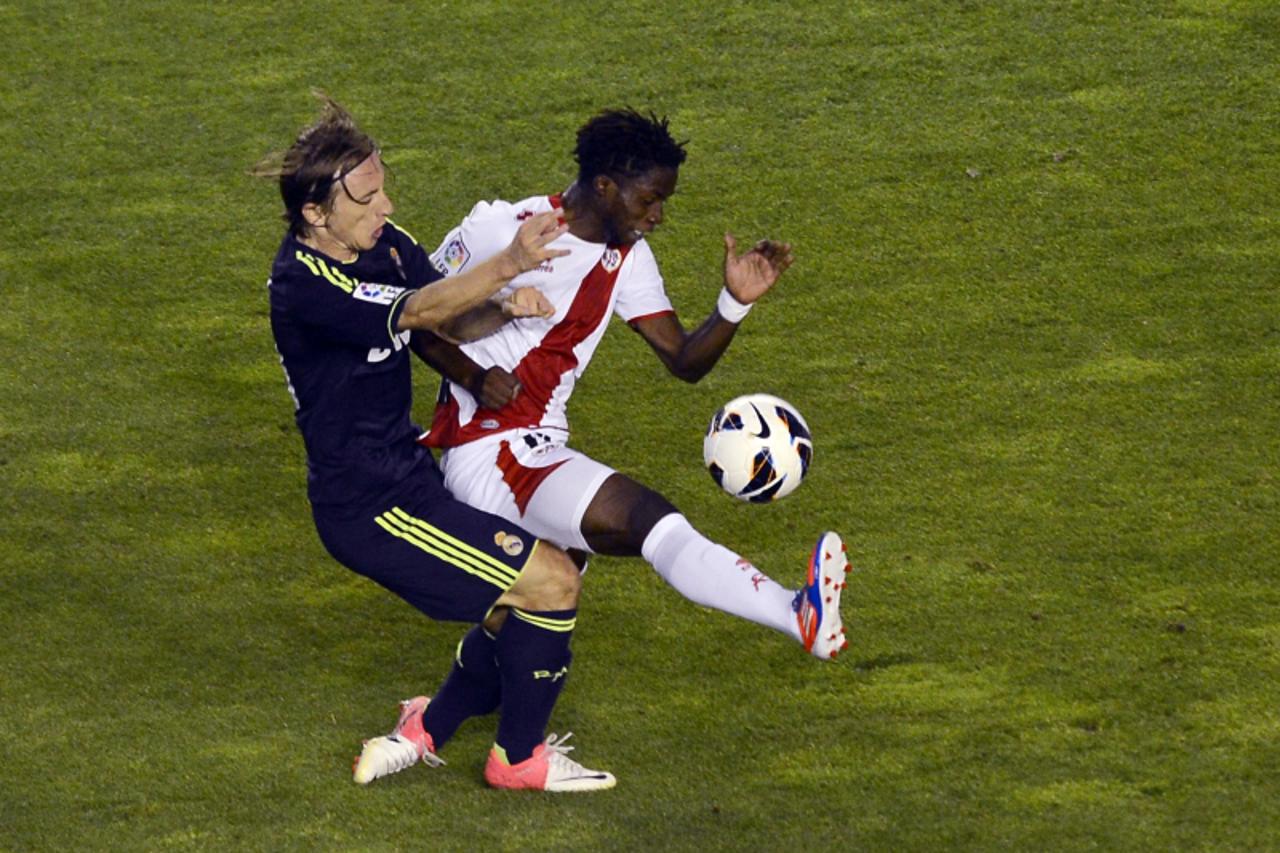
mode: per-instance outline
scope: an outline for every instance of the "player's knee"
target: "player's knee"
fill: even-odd
[[[557,549],[548,556],[547,582],[544,587],[545,599],[538,610],[569,610],[577,607],[581,589],[581,575],[577,567],[565,553]]]
[[[577,567],[564,551],[542,543],[535,553],[533,559],[531,580],[535,581],[527,592],[524,608],[539,611],[576,609],[581,590],[581,576]]]
[[[628,516],[627,531],[632,545],[639,549],[650,532],[660,519],[679,511],[664,496],[646,487],[635,501]]]

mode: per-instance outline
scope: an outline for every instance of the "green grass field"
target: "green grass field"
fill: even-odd
[[[1280,847],[1280,152],[1276,131],[1280,9],[1272,0],[773,2],[524,5],[498,2],[206,4],[24,0],[2,3],[0,285],[7,308],[0,320],[0,850],[1274,850]],[[792,584],[819,529],[842,530],[856,564],[845,607],[852,647],[834,666],[812,660],[778,635],[683,601],[640,560],[595,559],[587,577],[571,679],[552,724],[575,732],[582,759],[619,775],[616,791],[577,798],[490,792],[479,775],[494,720],[472,721],[446,751],[447,769],[415,769],[361,790],[348,775],[360,738],[387,728],[397,700],[438,684],[462,626],[433,623],[329,559],[308,520],[302,448],[267,324],[265,279],[281,230],[276,190],[245,173],[314,116],[313,86],[330,91],[385,145],[400,222],[430,246],[478,200],[560,190],[572,179],[572,131],[600,107],[631,105],[666,113],[691,154],[654,249],[688,326],[714,306],[723,231],[792,240],[799,261],[745,325],[723,363],[697,387],[678,384],[621,323],[608,336],[571,406],[577,446],[661,489],[702,529]],[[815,466],[801,491],[772,507],[742,506],[718,493],[700,465],[701,429],[719,404],[749,390],[776,393],[796,403],[815,431]],[[436,385],[424,369],[417,385],[423,420]]]

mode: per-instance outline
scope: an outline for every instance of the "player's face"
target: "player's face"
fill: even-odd
[[[339,260],[349,260],[358,253],[372,249],[381,235],[383,227],[394,209],[385,189],[385,173],[379,155],[375,152],[346,174],[335,190],[330,209],[313,229],[311,235],[316,247]]]
[[[602,191],[605,209],[604,223],[608,242],[632,244],[651,233],[663,220],[664,204],[675,191],[679,173],[675,168],[657,167],[634,178],[626,178],[619,183],[607,178]]]

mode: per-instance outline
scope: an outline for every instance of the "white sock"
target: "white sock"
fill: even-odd
[[[698,604],[720,610],[777,630],[799,640],[799,631],[792,605],[797,591],[787,589],[763,574],[756,567],[733,552],[703,536],[679,512],[662,517],[642,543],[642,555],[668,583],[686,598]]]

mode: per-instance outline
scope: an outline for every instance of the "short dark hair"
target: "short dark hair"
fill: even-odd
[[[637,176],[656,167],[678,168],[685,160],[684,142],[676,142],[669,132],[667,117],[659,118],[651,112],[647,116],[630,108],[603,111],[592,118],[578,130],[574,155],[579,168],[578,181],[586,185],[600,174],[624,178]]]
[[[328,208],[336,190],[349,172],[378,150],[376,143],[358,127],[350,113],[324,93],[315,92],[322,104],[320,117],[300,132],[291,147],[281,154],[271,155],[256,166],[253,175],[278,179],[280,192],[285,208],[283,216],[293,236],[304,236],[309,228],[302,212],[305,205],[312,203]]]

